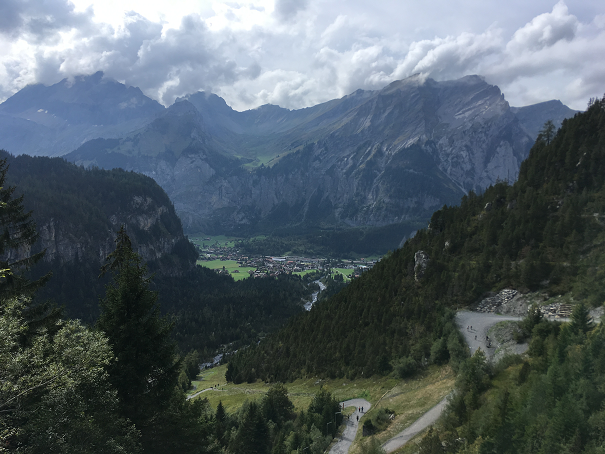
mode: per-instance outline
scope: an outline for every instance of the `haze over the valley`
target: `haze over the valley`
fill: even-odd
[[[317,0],[198,1],[180,0],[157,2],[133,0],[60,0],[36,1],[4,0],[0,5],[0,102],[30,83],[53,84],[64,78],[103,70],[106,76],[136,87],[167,106],[180,96],[202,90],[219,94],[237,111],[269,103],[292,109],[310,106],[349,94],[358,89],[377,90],[391,82],[420,72],[437,80],[448,80],[468,74],[482,74],[488,83],[499,85],[511,105],[522,106],[556,98],[574,109],[584,109],[589,98],[605,92],[605,4],[599,0],[481,2],[433,0],[424,2]]]

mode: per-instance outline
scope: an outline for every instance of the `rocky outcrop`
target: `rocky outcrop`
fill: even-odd
[[[165,274],[180,274],[194,267],[197,254],[184,235],[181,223],[169,198],[153,179],[139,174],[118,169],[108,171],[97,169],[87,170],[69,163],[59,158],[51,158],[22,156],[13,157],[1,152],[0,157],[7,159],[10,167],[7,176],[8,184],[16,187],[16,194],[23,194],[25,209],[31,210],[40,237],[31,252],[46,250],[43,260],[53,266],[73,262],[86,262],[98,267],[115,248],[114,240],[119,229],[124,225],[135,249],[144,261],[155,271]]]
[[[476,311],[481,312],[499,313],[502,305],[505,305],[511,302],[517,294],[517,290],[511,289],[502,289],[498,294],[491,293],[482,299],[477,305],[475,309]]]
[[[414,267],[415,279],[417,282],[421,280],[424,275],[427,267],[430,262],[429,256],[425,251],[420,250],[415,253],[414,258]]]
[[[114,240],[117,232],[122,225],[126,226],[126,230],[130,237],[134,248],[145,262],[152,262],[160,260],[163,256],[171,254],[175,244],[184,237],[180,235],[162,235],[158,237],[151,232],[155,230],[163,230],[161,216],[168,213],[168,207],[158,205],[148,197],[134,196],[131,203],[132,211],[114,214],[108,217],[108,222],[102,233],[89,233],[84,231],[76,225],[65,222],[58,218],[43,219],[36,217],[39,234],[39,238],[36,248],[40,250],[45,249],[44,260],[48,262],[56,262],[64,263],[87,258],[103,263],[105,259],[115,248]]]

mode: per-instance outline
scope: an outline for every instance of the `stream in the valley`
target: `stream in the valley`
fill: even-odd
[[[318,298],[318,294],[322,291],[326,289],[326,287],[321,281],[317,280],[313,282],[319,285],[320,289],[319,291],[312,293],[312,300],[305,303],[304,308],[305,306],[305,310],[309,311],[317,300]]]

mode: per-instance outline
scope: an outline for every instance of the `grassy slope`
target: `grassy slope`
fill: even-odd
[[[299,379],[286,385],[289,391],[289,397],[298,411],[306,408],[322,385],[340,401],[356,398],[364,398],[372,403],[373,407],[367,415],[381,408],[387,408],[396,412],[396,417],[387,430],[377,435],[381,443],[391,438],[408,426],[450,393],[454,385],[454,374],[449,366],[441,367],[431,366],[422,374],[415,378],[404,380],[400,380],[390,376],[384,377],[375,376],[353,380],[339,379]],[[197,391],[219,384],[220,388],[202,393],[197,398],[207,398],[214,409],[220,400],[227,411],[231,413],[239,409],[246,400],[259,400],[266,393],[270,385],[260,381],[250,384],[245,383],[238,385],[226,382],[225,377],[227,366],[223,365],[203,372],[194,383]],[[361,430],[350,452],[354,454],[360,450]]]

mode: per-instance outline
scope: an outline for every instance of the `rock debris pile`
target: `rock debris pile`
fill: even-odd
[[[517,291],[513,289],[503,289],[497,294],[488,296],[479,302],[476,308],[476,312],[491,312],[489,313],[502,312],[499,310],[501,306],[512,301],[517,293]]]
[[[542,306],[540,308],[541,313],[546,317],[551,317],[555,318],[566,317],[564,318],[570,317],[573,309],[573,306],[569,304],[557,303],[553,303],[548,305]]]

